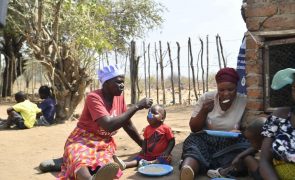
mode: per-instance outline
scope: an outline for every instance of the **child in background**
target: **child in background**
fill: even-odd
[[[56,102],[53,96],[52,91],[48,86],[44,85],[39,88],[39,95],[42,100],[43,98],[43,100],[38,106],[41,110],[42,108],[42,114],[43,114],[38,120],[38,125],[50,125],[54,123],[54,119],[56,110],[55,108]]]
[[[142,146],[142,150],[139,154],[133,161],[125,162],[120,159],[115,155],[113,157],[114,161],[120,165],[120,169],[122,170],[133,167],[142,166],[150,164],[170,164],[172,159],[171,152],[174,147],[175,143],[175,139],[170,127],[169,127],[163,123],[166,117],[166,110],[161,105],[155,105],[150,108],[147,116],[147,120],[149,124],[145,129],[143,134],[144,138],[144,142]]]
[[[258,160],[254,157],[257,152],[261,149],[261,145],[263,140],[263,136],[261,135],[262,129],[263,126],[266,120],[266,117],[259,117],[251,122],[246,128],[243,134],[249,141],[251,143],[251,147],[250,147],[244,151],[237,155],[233,161],[231,166],[227,168],[219,168],[216,170],[208,170],[207,175],[212,178],[214,178],[230,176],[232,170],[241,168],[246,167],[251,177],[256,180],[262,180],[262,179],[259,173],[259,164]]]
[[[35,103],[33,103],[27,99],[25,93],[21,91],[15,94],[15,100],[18,103],[7,109],[8,118],[6,124],[5,123],[5,128],[10,128],[12,125],[16,125],[18,129],[23,129],[32,128],[36,122],[37,116],[39,117],[42,113],[41,114],[41,109],[39,109]]]

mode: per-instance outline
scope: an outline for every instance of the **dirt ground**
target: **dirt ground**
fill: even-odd
[[[63,148],[66,138],[76,125],[77,121],[69,121],[64,124],[60,124],[47,127],[37,127],[26,130],[4,130],[0,131],[0,180],[13,180],[17,179],[28,180],[43,180],[56,179],[57,173],[41,173],[38,168],[39,163],[43,160],[60,157],[63,153]],[[165,123],[169,125],[175,133],[176,145],[172,153],[173,155],[173,160],[172,164],[174,168],[174,172],[166,176],[154,179],[169,180],[174,180],[179,179],[178,163],[181,155],[182,143],[189,133],[189,129],[188,122],[191,114],[192,108],[191,106],[171,106],[166,108],[167,110],[167,117]],[[132,159],[140,149],[127,135],[123,130],[120,130],[118,134],[114,136],[118,146],[117,155],[124,160]],[[142,110],[136,113],[132,119],[140,133],[147,124],[146,117],[147,110]],[[145,177],[138,173],[135,168],[124,170],[124,176],[120,179],[151,179],[151,177]],[[6,118],[6,110],[9,104],[0,104],[0,118]],[[78,106],[76,113],[80,113],[84,104]],[[204,176],[197,178],[203,180],[210,179]]]

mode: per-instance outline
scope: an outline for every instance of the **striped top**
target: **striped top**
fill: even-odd
[[[237,66],[236,70],[240,77],[240,79],[238,83],[238,93],[246,95],[247,94],[246,89],[246,74],[245,70],[246,66],[245,60],[246,46],[246,39],[244,36],[242,43],[240,47],[239,54],[237,60]]]

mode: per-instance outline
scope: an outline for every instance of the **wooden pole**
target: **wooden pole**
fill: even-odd
[[[140,94],[143,92],[140,90],[139,84],[138,73],[138,68],[140,57],[141,56],[137,56],[136,59],[136,70],[137,70],[136,74],[137,76],[136,81],[137,93],[137,97],[136,102],[138,102],[140,98]]]
[[[179,102],[180,106],[182,104],[181,89],[181,77],[180,62],[180,46],[179,42],[176,42],[177,46],[177,55],[178,69],[178,83],[179,97]]]
[[[209,77],[209,38],[207,34],[206,39],[206,53],[207,59],[206,57],[207,61],[207,62],[206,66],[207,68],[206,73],[206,92],[208,92],[208,87],[209,79],[208,81]]]
[[[164,74],[163,70],[164,72],[163,59],[163,55],[162,50],[161,41],[159,41],[160,57],[160,62],[161,78],[162,94],[163,102],[164,106],[166,104],[165,91],[165,85],[164,78]]]
[[[150,66],[150,42],[148,45],[148,90],[149,88],[148,93],[148,97],[151,97],[151,81]]]
[[[203,52],[204,48],[203,41],[200,37],[201,47],[201,63],[202,77],[203,91],[204,94],[205,92],[205,87],[204,72],[203,57]]]
[[[191,94],[190,93],[191,89],[190,76],[190,65],[189,67],[190,63],[190,55],[191,45],[191,41],[189,37],[188,44],[188,103],[190,106],[190,100],[191,102],[190,98]]]
[[[145,54],[146,54],[145,46],[145,42],[143,42],[143,50],[144,64],[144,75],[145,89],[145,95],[147,98],[147,84],[146,69],[147,69],[146,64],[146,58]]]
[[[106,60],[108,66],[109,64],[108,52],[106,52],[105,54],[106,56]]]
[[[170,80],[171,80],[172,96],[172,104],[175,105],[175,96],[174,81],[174,76],[173,67],[173,63],[172,59],[170,46],[169,42],[167,42],[168,52],[170,64],[171,70],[171,76]]]
[[[118,55],[116,47],[114,51],[115,55],[115,63],[118,64]]]
[[[218,36],[219,36],[217,33],[216,38],[216,43],[217,51],[218,59],[219,69],[221,69],[221,61],[220,56],[219,45]]]
[[[221,53],[223,61],[224,67],[227,67],[227,64],[225,58],[224,59],[223,46],[221,41],[221,37],[219,36],[218,35],[219,39],[219,43],[221,51]]]
[[[197,65],[197,82],[198,96],[200,96],[201,95],[200,90],[199,75],[199,68],[200,70],[199,65],[201,57],[202,49],[201,47],[198,54]]]
[[[159,104],[159,93],[158,80],[159,82],[158,77],[158,67],[157,52],[157,46],[155,41],[155,54],[156,68],[156,88],[157,100],[157,104]]]
[[[127,69],[127,63],[129,55],[129,50],[127,50],[125,59],[124,72],[125,76],[126,75]],[[131,80],[130,82],[130,86],[131,86]],[[124,92],[124,97],[125,95],[125,90]],[[129,49],[130,49],[130,48],[129,47]],[[131,89],[132,88],[130,88],[130,89]]]
[[[135,41],[131,41],[130,64],[130,75],[131,91],[131,104],[135,104],[136,102],[137,93],[136,90],[136,84],[138,76],[137,75],[138,70],[137,72],[136,60],[137,62],[136,53],[136,45]]]
[[[190,60],[191,58],[190,64],[192,72],[192,78],[193,84],[194,94],[197,101],[198,99],[198,94],[196,89],[195,74],[193,62],[193,57],[191,45],[191,41],[189,38],[189,46]]]

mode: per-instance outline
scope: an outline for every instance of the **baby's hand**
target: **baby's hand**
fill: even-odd
[[[241,158],[238,156],[236,156],[232,162],[233,167],[238,168]]]

